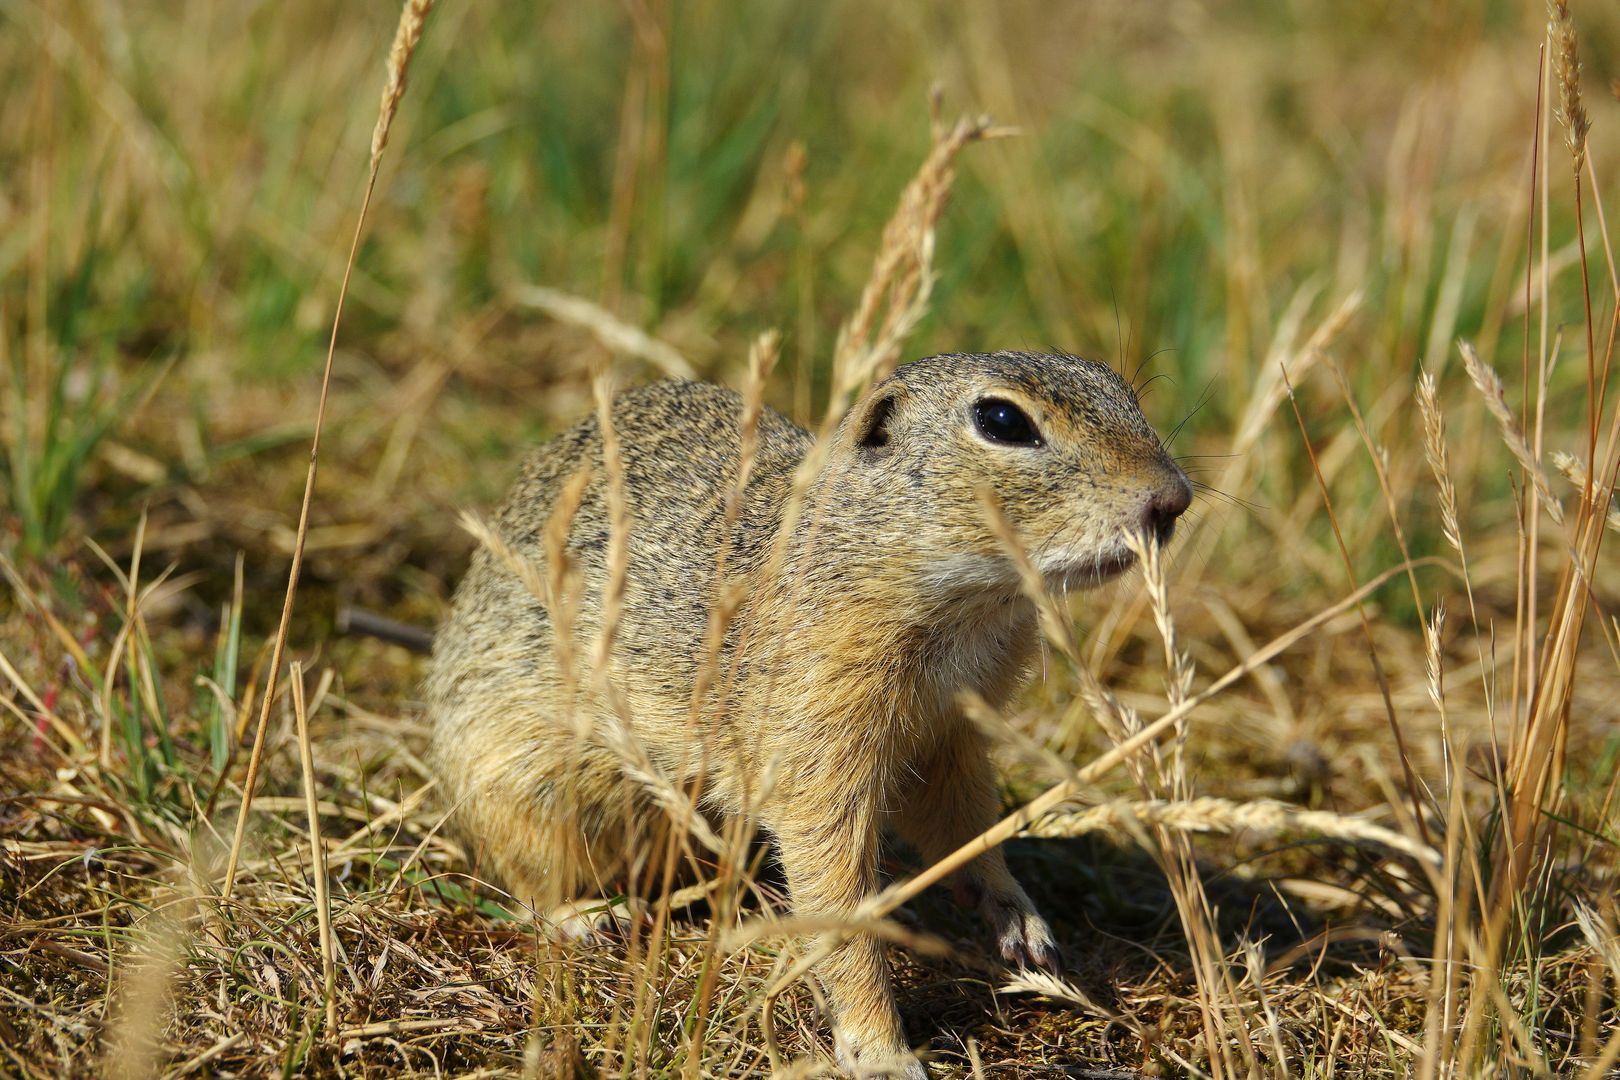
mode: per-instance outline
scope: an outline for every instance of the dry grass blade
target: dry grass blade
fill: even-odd
[[[310,843],[310,869],[315,891],[315,902],[321,951],[326,1033],[330,1038],[337,1033],[336,973],[336,954],[331,917],[328,870],[321,829],[318,791],[304,690],[302,664],[294,660],[289,667],[289,680],[296,725]]]
[[[1049,592],[1044,578],[1005,516],[995,491],[989,485],[981,484],[977,492],[977,497],[987,523],[990,527],[1002,551],[1014,563],[1024,595],[1035,607],[1042,631],[1063,654],[1078,664],[1078,649],[1072,626]]]
[[[759,422],[765,408],[766,383],[779,357],[780,335],[772,329],[759,336],[750,349],[748,378],[738,421],[738,464],[735,478],[725,498],[717,557],[716,576],[719,594],[708,615],[703,658],[694,680],[689,721],[696,726],[719,671],[725,636],[746,594],[747,580],[740,576],[733,580],[727,576],[727,564],[738,519],[757,458]],[[713,706],[719,711],[725,707],[721,700]]]
[[[1436,602],[1426,623],[1424,636],[1427,683],[1430,697],[1443,719],[1445,711],[1445,696],[1441,645],[1446,617],[1446,609],[1443,602]],[[1444,726],[1441,735],[1445,737]]]
[[[852,406],[855,393],[892,369],[907,336],[927,311],[933,279],[934,228],[945,207],[955,177],[954,162],[964,147],[978,140],[1010,134],[985,118],[963,118],[947,130],[936,127],[930,152],[905,190],[885,228],[860,303],[839,331],[833,362],[833,388],[816,433],[816,442],[794,475],[794,483],[762,578],[773,577],[784,562],[809,491],[821,471],[831,447],[830,437]]]
[[[1429,841],[1421,792],[1409,755],[1404,734],[1397,716],[1387,676],[1379,654],[1366,610],[1358,605],[1356,609],[1370,661],[1400,761],[1406,790],[1414,819],[1425,842]],[[1292,383],[1285,371],[1282,376],[1288,398],[1331,528],[1347,576],[1353,587],[1357,579],[1353,563],[1346,545],[1330,491],[1297,401]],[[1410,581],[1415,582],[1412,559],[1407,558],[1403,563]]]
[[[1606,965],[1612,978],[1620,983],[1620,935],[1611,927],[1606,925],[1598,912],[1588,904],[1578,901],[1574,906],[1576,921],[1582,935]]]
[[[1126,543],[1138,559],[1155,625],[1160,634],[1167,673],[1166,696],[1172,708],[1181,705],[1191,692],[1195,672],[1191,658],[1179,645],[1174,620],[1170,611],[1168,578],[1164,564],[1164,547],[1133,531],[1126,535]],[[1185,741],[1186,729],[1184,724],[1177,732],[1178,744]]]
[[[547,523],[542,537],[546,566],[545,580],[537,585],[527,577],[522,578],[529,591],[544,604],[554,624],[553,645],[568,700],[572,700],[578,680],[577,646],[574,633],[581,596],[580,572],[568,552],[568,536],[591,481],[591,470],[582,468],[568,481]]]
[[[616,716],[605,718],[596,726],[595,735],[619,758],[619,768],[625,776],[640,785],[677,828],[677,834],[688,833],[712,853],[719,855],[727,853],[728,846],[711,828],[690,797],[654,762],[628,722],[623,718],[628,709],[619,701]]]
[[[1444,418],[1439,405],[1437,384],[1433,376],[1425,369],[1418,380],[1416,396],[1424,427],[1424,454],[1437,488],[1443,538],[1457,552],[1483,686],[1488,694],[1487,665],[1468,558],[1460,527],[1455,485],[1452,479]],[[1444,709],[1443,690],[1438,686],[1440,659],[1439,623],[1444,619],[1444,606],[1437,604],[1425,631],[1425,646],[1428,657],[1431,696],[1441,711],[1448,789],[1451,781],[1450,733]]]
[[[1455,485],[1452,479],[1446,442],[1444,418],[1439,406],[1437,386],[1433,375],[1425,369],[1418,380],[1416,396],[1424,426],[1424,455],[1435,481],[1438,494],[1443,537],[1462,559],[1466,579],[1466,560],[1459,521]]]
[[[1571,153],[1574,171],[1579,176],[1585,164],[1590,123],[1582,98],[1580,84],[1581,65],[1577,39],[1567,0],[1549,0],[1549,34],[1555,46],[1555,66],[1560,92],[1559,118],[1565,127],[1567,144]]]
[[[590,662],[599,684],[609,679],[614,646],[623,616],[628,577],[630,542],[630,512],[625,492],[626,483],[622,444],[612,416],[612,401],[615,394],[615,386],[612,377],[604,373],[593,380],[596,415],[602,446],[602,458],[607,481],[606,499],[608,524],[607,581],[600,598],[599,630]]]
[[[1244,466],[1248,452],[1259,440],[1276,412],[1288,395],[1284,375],[1297,382],[1327,354],[1327,350],[1345,332],[1361,309],[1364,299],[1361,291],[1353,291],[1345,296],[1302,346],[1277,365],[1266,365],[1258,375],[1259,383],[1238,426],[1232,445],[1234,456],[1233,471]],[[1230,471],[1222,482],[1222,487],[1229,487],[1236,474]]]
[[[1039,969],[1022,968],[1000,984],[1000,992],[1014,994],[1035,994],[1076,1005],[1092,1015],[1115,1016],[1112,1011],[1104,1008],[1074,983]]]
[[[65,721],[52,709],[48,707],[38,693],[29,685],[4,653],[0,651],[0,671],[38,716],[46,720],[54,731],[63,739],[65,745],[77,749],[83,749],[84,743],[77,730]],[[11,705],[8,697],[6,704]]]
[[[1212,909],[1186,832],[1153,822],[1156,852],[1170,887],[1193,962],[1201,1008],[1205,1046],[1216,1077],[1236,1071],[1228,1049],[1235,1044],[1251,1074],[1256,1064],[1256,1054],[1247,1021],[1235,1028],[1226,1022],[1229,1015],[1245,1019],[1246,1006],[1236,993],[1236,984],[1222,951]],[[1190,657],[1180,649],[1169,603],[1168,582],[1163,563],[1163,546],[1131,531],[1125,541],[1139,561],[1152,614],[1163,645],[1167,677],[1166,696],[1172,709],[1184,703],[1191,691],[1194,669]],[[1151,748],[1155,776],[1138,769],[1138,786],[1147,797],[1168,793],[1174,800],[1185,800],[1191,793],[1185,766],[1185,746],[1189,728],[1184,720],[1177,725],[1169,756],[1160,754],[1156,745]]]
[[[1567,0],[1549,0],[1549,35],[1554,45],[1556,73],[1559,85],[1559,118],[1564,126],[1573,172],[1576,231],[1584,304],[1587,357],[1588,427],[1588,462],[1596,462],[1598,432],[1608,380],[1606,365],[1601,385],[1598,380],[1590,280],[1585,242],[1583,180],[1587,159],[1590,122],[1582,98],[1580,82],[1581,69],[1578,42]],[[1583,494],[1589,501],[1593,493],[1588,488]]]
[[[1060,780],[1073,780],[1076,775],[1075,767],[1067,759],[1014,726],[978,694],[971,691],[960,691],[957,698],[958,704],[966,718],[993,741],[1010,748],[1019,759]]]
[[[1390,457],[1387,448],[1377,442],[1364,417],[1344,368],[1330,356],[1329,365],[1351,417],[1354,428],[1366,452],[1385,502],[1385,508],[1391,531],[1403,559],[1410,560],[1411,552],[1401,520],[1399,502],[1389,474]],[[1415,610],[1423,610],[1423,601],[1416,577],[1415,573],[1407,575]]]
[[[26,584],[18,572],[16,565],[4,552],[0,552],[0,576],[4,576],[15,598],[29,607],[49,628],[54,639],[82,670],[91,668],[92,664],[84,648],[51,609],[43,603]]]
[[[264,684],[261,707],[221,892],[222,899],[229,900],[233,891],[257,781],[299,581],[317,473],[321,437],[327,408],[338,333],[360,242],[377,179],[383,149],[405,89],[408,68],[435,0],[405,0],[388,60],[378,119],[373,131],[367,180],[338,294],[323,368],[307,472],[283,607]]]
[[[758,448],[758,426],[765,407],[764,402],[768,381],[778,361],[781,341],[779,332],[770,329],[756,338],[750,349],[748,378],[743,398],[743,409],[739,421],[739,455],[736,479],[727,495],[725,514],[725,534],[729,537],[735,526],[743,497],[755,465]]]
[[[534,598],[546,606],[549,612],[553,609],[554,603],[545,576],[535,562],[513,549],[487,521],[472,511],[463,510],[458,518],[462,529],[472,536],[515,577],[521,582]]]
[[[586,329],[606,348],[633,356],[650,364],[665,375],[673,378],[692,379],[697,372],[681,353],[669,344],[624,321],[607,309],[589,300],[552,288],[534,285],[513,286],[508,292],[513,302],[539,310],[559,321]]]
[[[1079,693],[1095,720],[1116,744],[1129,740],[1141,730],[1140,718],[1100,682],[1081,656],[1071,623],[1047,587],[1044,578],[1003,513],[997,496],[989,486],[981,485],[976,495],[985,518],[1002,552],[1014,564],[1024,596],[1034,605],[1040,627],[1047,640],[1071,663],[1079,684]],[[1147,756],[1156,768],[1160,767],[1159,747],[1147,744]],[[1143,767],[1140,761],[1133,757],[1125,759],[1133,770]]]
[[[143,549],[147,515],[143,510],[131,556],[129,576],[126,580],[126,599],[125,622],[130,631],[124,638],[132,670],[134,665],[136,644],[133,629],[135,625],[139,592],[140,563]],[[108,710],[107,720],[102,727],[100,750],[100,763],[103,769],[111,768],[111,735],[113,728]],[[118,655],[119,650],[114,649],[108,663],[111,664]],[[109,666],[109,683],[112,670]]]

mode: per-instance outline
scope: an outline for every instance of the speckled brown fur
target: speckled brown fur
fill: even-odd
[[[1187,482],[1141,414],[1131,388],[1107,365],[1066,356],[1002,353],[930,357],[904,366],[870,390],[843,421],[775,573],[770,555],[796,469],[812,445],[808,434],[769,409],[760,420],[757,456],[724,561],[726,577],[747,580],[747,597],[727,631],[713,688],[692,722],[692,699],[718,585],[725,503],[738,471],[740,396],[710,385],[668,382],[623,393],[613,403],[630,518],[626,601],[608,674],[651,761],[682,785],[703,774],[703,805],[719,815],[748,806],[767,769],[776,778],[759,814],[780,852],[798,911],[808,915],[845,913],[876,889],[880,834],[892,829],[932,861],[985,829],[999,810],[987,745],[956,704],[963,688],[1001,705],[1022,685],[1038,642],[1033,608],[985,518],[979,491],[989,489],[1053,588],[1090,586],[1129,565],[1124,530],[1172,523],[1191,497]],[[428,696],[434,724],[434,761],[463,835],[515,895],[543,909],[621,882],[647,854],[656,812],[599,733],[613,714],[587,671],[571,704],[564,699],[548,613],[516,577],[480,550],[437,639]],[[596,636],[608,574],[608,490],[599,425],[593,417],[534,452],[498,517],[500,535],[528,559],[544,562],[544,529],[564,484],[584,466],[594,470],[567,541],[585,587],[574,634],[584,658]],[[848,1068],[897,1059],[911,1076],[924,1071],[908,1054],[879,943],[863,935],[846,943],[816,969],[833,1005],[841,1060]],[[995,850],[962,872],[958,894],[976,897],[1009,961],[1049,964],[1057,959],[1050,932]],[[1042,446],[1011,446],[988,441],[974,424],[973,404],[989,396],[1015,403],[1035,422]]]

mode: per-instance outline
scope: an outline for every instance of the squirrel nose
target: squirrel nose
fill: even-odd
[[[1144,533],[1161,545],[1168,543],[1174,532],[1176,521],[1190,504],[1192,496],[1190,483],[1179,469],[1175,469],[1163,478],[1150,496],[1144,511],[1142,524]]]

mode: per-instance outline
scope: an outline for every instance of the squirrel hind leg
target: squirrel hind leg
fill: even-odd
[[[544,921],[552,922],[551,913],[560,913],[565,937],[589,936],[602,920],[595,917],[605,901],[588,898],[622,896],[643,875],[641,864],[647,855],[652,817],[643,795],[610,757],[590,750],[557,758],[555,766],[537,774],[532,767],[507,777],[464,802],[457,812],[459,828],[481,873],[504,887],[516,903]]]

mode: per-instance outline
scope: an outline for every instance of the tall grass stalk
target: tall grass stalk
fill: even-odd
[[[360,242],[390,130],[404,93],[408,70],[435,0],[405,0],[389,55],[377,123],[373,129],[366,183],[337,299],[323,368],[312,442],[284,603],[264,683],[262,702],[221,891],[222,899],[228,901],[232,894],[258,776],[301,570],[318,466],[321,435],[326,414],[339,327]]]

